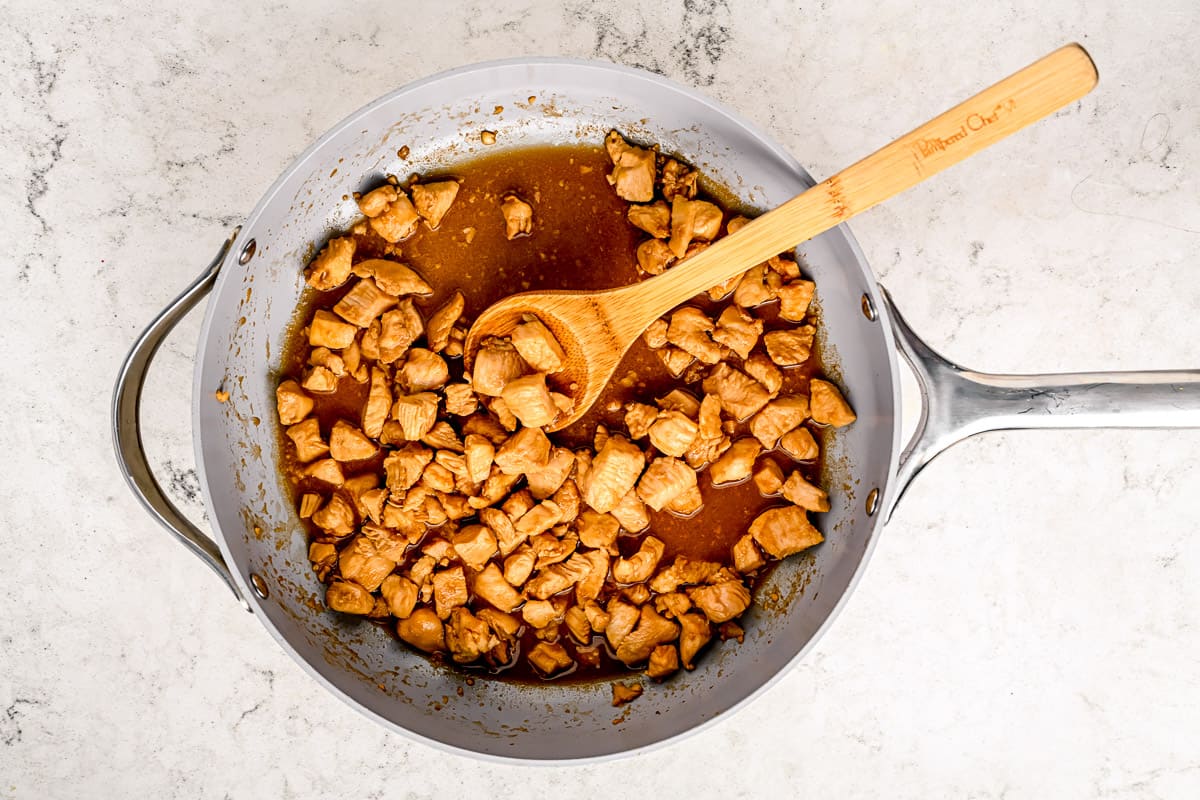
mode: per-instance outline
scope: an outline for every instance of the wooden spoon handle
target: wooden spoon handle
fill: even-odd
[[[997,83],[757,219],[663,275],[633,286],[645,315],[633,324],[639,331],[664,312],[744,270],[817,235],[899,193],[1086,95],[1097,83],[1099,74],[1084,48],[1073,43],[1059,49]]]

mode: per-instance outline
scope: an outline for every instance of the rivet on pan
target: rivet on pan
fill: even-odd
[[[256,242],[254,239],[250,239],[243,247],[239,257],[239,264],[244,265],[248,263],[254,255],[256,250]]]
[[[873,304],[868,295],[864,293],[861,299],[861,304],[862,312],[867,319],[874,322],[877,318],[877,314]]]
[[[267,599],[269,594],[269,590],[265,581],[261,576],[256,573],[250,573],[250,581],[255,592],[261,599]]]
[[[865,509],[868,516],[873,516],[877,509],[879,494],[878,487],[870,491],[866,499]]]

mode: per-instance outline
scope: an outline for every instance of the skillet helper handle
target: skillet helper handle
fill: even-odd
[[[889,516],[912,480],[930,461],[953,444],[980,433],[1003,430],[1046,429],[1147,428],[1151,429],[1200,428],[1200,370],[1150,371],[1016,375],[989,374],[964,368],[945,359],[921,340],[903,319],[886,290],[882,290],[898,346],[915,373],[922,397],[921,415],[914,434],[900,457],[896,488],[887,512]]]
[[[121,367],[115,386],[112,407],[112,428],[115,452],[126,482],[143,507],[169,532],[218,574],[248,611],[251,607],[240,594],[219,548],[212,538],[193,525],[168,498],[151,470],[142,442],[139,413],[142,391],[148,368],[162,342],[184,316],[212,289],[224,259],[241,228],[230,234],[213,260],[197,279],[163,310],[148,326],[134,344]]]

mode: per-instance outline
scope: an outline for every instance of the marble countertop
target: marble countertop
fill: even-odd
[[[391,88],[464,62],[526,54],[566,54],[646,67],[700,88],[766,128],[818,176],[825,176],[979,88],[1067,41],[1082,41],[1100,66],[1101,86],[1071,109],[852,222],[865,253],[916,329],[953,360],[990,372],[1200,368],[1196,311],[1200,306],[1200,18],[1192,1],[1021,4],[901,3],[582,2],[424,3],[327,8],[325,3],[261,4],[156,3],[135,11],[122,4],[8,1],[0,11],[0,230],[8,254],[0,263],[9,301],[0,320],[8,424],[0,427],[0,549],[8,563],[0,625],[0,797],[541,797],[564,785],[576,796],[608,796],[616,785],[650,797],[1195,797],[1200,791],[1200,431],[1015,432],[978,437],[954,448],[922,473],[886,530],[851,603],[810,655],[757,702],[699,734],[647,755],[600,765],[547,769],[481,763],[416,744],[363,718],[307,678],[213,577],[145,515],[122,483],[111,450],[107,409],[117,365],[137,332],[188,282],[291,158],[341,117]],[[197,313],[169,341],[150,375],[144,424],[153,459],[177,501],[197,520],[203,515],[188,426]]]

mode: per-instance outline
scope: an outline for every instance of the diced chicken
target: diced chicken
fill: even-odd
[[[657,646],[674,640],[679,636],[680,626],[660,615],[648,604],[641,607],[636,627],[623,637],[615,652],[617,659],[630,666],[646,661]]]
[[[501,508],[513,521],[517,520],[535,506],[536,503],[532,495],[526,488],[512,494],[504,503]]]
[[[540,570],[552,565],[564,561],[575,552],[578,544],[578,537],[573,533],[568,533],[560,539],[559,534],[564,529],[556,527],[553,529],[530,536],[529,543],[538,558],[534,568]]]
[[[363,615],[370,614],[374,607],[374,598],[369,591],[353,582],[341,581],[334,581],[328,588],[326,592],[326,604],[330,609],[344,613]]]
[[[669,268],[676,259],[667,242],[661,239],[648,239],[640,244],[636,251],[636,260],[640,270],[649,275],[659,275]]]
[[[765,449],[771,449],[775,447],[780,437],[795,428],[808,418],[809,410],[808,398],[802,395],[783,395],[766,404],[760,412],[754,416],[750,423],[750,431],[759,441]]]
[[[637,486],[638,497],[656,511],[660,511],[678,497],[696,486],[695,472],[684,461],[670,457],[661,457],[653,460],[642,476]]]
[[[397,191],[395,187],[389,184],[385,184],[360,197],[357,202],[361,212],[369,218],[373,218],[383,213],[391,203],[397,199]]]
[[[346,536],[353,532],[356,520],[353,507],[341,496],[334,494],[325,506],[313,513],[311,518],[314,524],[328,534],[336,536]]]
[[[733,545],[731,552],[734,568],[743,575],[758,569],[766,564],[765,559],[755,543],[752,535],[746,534]]]
[[[544,427],[552,423],[558,415],[559,411],[551,396],[543,373],[536,373],[508,381],[503,388],[501,396],[512,413],[528,428]]]
[[[558,621],[561,615],[559,609],[551,601],[544,599],[528,600],[522,608],[522,617],[527,624],[534,628],[544,628]]]
[[[855,414],[836,386],[826,381],[814,378],[810,382],[810,402],[813,420],[819,423],[830,425],[834,427],[842,427],[851,423],[857,419]]]
[[[655,596],[655,607],[660,613],[670,618],[681,618],[691,607],[691,601],[684,592],[669,592]]]
[[[664,454],[677,457],[682,456],[691,448],[699,432],[699,426],[680,411],[667,411],[660,414],[648,431],[651,444]]]
[[[537,372],[552,373],[561,370],[566,357],[565,352],[558,341],[547,327],[540,321],[534,318],[518,324],[512,333],[511,340],[513,346],[524,361]]]
[[[689,517],[695,514],[703,507],[704,501],[703,496],[698,486],[693,485],[675,497],[666,505],[665,509],[673,514],[684,517]]]
[[[575,589],[576,599],[578,603],[585,603],[596,600],[602,592],[609,572],[609,556],[597,549],[577,554],[589,563],[589,572],[577,582]]]
[[[521,474],[505,474],[498,466],[494,465],[491,472],[480,490],[479,497],[472,497],[467,500],[475,508],[481,508],[492,505],[505,497],[508,493],[521,479]]]
[[[558,505],[561,510],[561,517],[560,524],[570,524],[578,517],[582,506],[582,496],[577,486],[573,480],[567,478],[550,499]]]
[[[418,599],[418,588],[410,579],[393,574],[387,576],[380,585],[380,590],[391,614],[399,619],[405,619],[412,614]]]
[[[418,184],[411,187],[412,201],[416,211],[426,222],[430,229],[437,229],[446,213],[454,202],[459,189],[459,184],[452,180],[445,180],[426,184]]]
[[[805,280],[794,280],[779,288],[777,292],[780,302],[779,316],[783,319],[795,322],[803,321],[815,292],[815,284]]]
[[[336,487],[340,487],[344,482],[344,475],[338,462],[331,458],[325,458],[314,462],[304,469],[303,474],[307,477],[315,478]]]
[[[752,474],[755,460],[763,448],[754,438],[744,437],[734,441],[731,446],[722,456],[712,463],[709,469],[709,475],[714,486],[739,482],[747,478]]]
[[[816,512],[826,512],[830,510],[830,505],[827,493],[820,488],[811,484],[798,471],[792,473],[782,487],[782,494],[785,499],[801,508]]]
[[[659,410],[653,406],[637,402],[627,403],[624,421],[630,438],[635,441],[644,437],[648,434],[651,426],[658,418]]]
[[[464,439],[464,453],[468,478],[475,483],[479,483],[485,480],[490,473],[495,452],[494,447],[490,441],[484,437],[477,434],[468,434]]]
[[[506,581],[516,587],[522,586],[533,572],[537,557],[531,547],[523,546],[518,548],[505,559],[503,574]]]
[[[467,604],[469,597],[465,575],[461,565],[433,573],[432,578],[434,601],[438,617],[444,620],[448,618],[452,609]]]
[[[667,334],[669,327],[668,321],[664,319],[657,319],[649,325],[643,335],[644,340],[649,347],[653,349],[658,349],[663,347],[668,343]]]
[[[591,569],[589,558],[577,552],[564,562],[552,565],[542,570],[525,584],[525,591],[528,596],[538,599],[546,599],[567,589],[587,577]]]
[[[564,615],[564,621],[569,632],[573,639],[581,644],[587,644],[591,638],[591,628],[584,610],[579,606],[571,606]]]
[[[518,419],[512,412],[507,403],[502,397],[487,397],[482,400],[483,405],[487,408],[505,430],[509,432],[516,431],[520,424]]]
[[[642,205],[631,205],[627,212],[627,218],[631,224],[657,239],[667,239],[671,233],[670,221],[671,217],[671,209],[664,201],[657,201]]]
[[[472,386],[477,393],[489,396],[500,396],[507,383],[525,374],[530,368],[511,343],[493,338],[484,340],[475,356],[472,377]]]
[[[706,364],[715,364],[721,359],[721,351],[719,345],[712,340],[708,334],[714,330],[714,323],[697,308],[686,306],[675,311],[671,316],[667,334],[668,341]]]
[[[688,590],[688,594],[694,605],[704,613],[711,622],[718,623],[725,622],[741,615],[749,605],[751,600],[750,592],[742,582],[735,580],[730,580],[715,584],[696,587]]]
[[[654,536],[647,536],[642,541],[638,551],[628,558],[620,558],[612,565],[612,577],[619,583],[630,584],[643,582],[650,578],[658,564],[665,550],[665,544]]]
[[[403,493],[419,481],[426,466],[433,458],[433,452],[429,449],[414,443],[407,445],[401,450],[388,454],[383,463],[386,478],[385,482],[390,491],[394,494]]]
[[[715,573],[720,565],[714,562],[697,561],[681,555],[676,557],[670,566],[662,570],[652,578],[649,584],[651,590],[657,593],[673,592],[681,586],[702,583]]]
[[[597,633],[605,633],[607,626],[611,619],[611,615],[606,611],[594,600],[582,601],[581,605],[592,630]]]
[[[378,439],[381,435],[392,405],[392,397],[388,379],[386,373],[378,368],[372,368],[369,392],[362,414],[362,429],[364,434],[369,437]]]
[[[421,650],[430,653],[444,651],[446,647],[443,624],[441,620],[433,610],[426,607],[416,608],[409,617],[399,620],[396,627],[397,633],[400,639]]]
[[[618,682],[611,683],[612,699],[612,707],[618,707],[631,702],[641,696],[644,690],[642,686],[636,683],[626,684]]]
[[[396,562],[381,555],[372,541],[364,536],[357,536],[339,554],[339,570],[343,578],[354,582],[371,592],[377,590],[384,579],[396,568]]]
[[[638,622],[640,615],[638,607],[624,602],[617,598],[613,598],[608,603],[606,609],[609,619],[604,630],[605,636],[609,644],[613,649],[617,648]]]
[[[803,325],[791,330],[775,331],[765,334],[763,338],[764,345],[771,360],[779,366],[792,366],[802,364],[809,359],[816,329],[810,325]]]
[[[337,288],[346,282],[352,273],[352,261],[356,248],[355,240],[350,237],[334,238],[322,249],[308,269],[306,279],[311,286],[320,291],[329,291]]]
[[[330,370],[324,367],[319,366],[310,370],[305,377],[302,383],[302,387],[307,391],[311,393],[320,394],[333,392],[337,386],[337,379]]]
[[[655,164],[655,151],[630,145],[616,130],[609,132],[605,139],[605,146],[614,167],[608,178],[609,183],[613,185],[618,196],[625,200],[635,203],[646,203],[654,199]]]
[[[527,476],[529,488],[534,498],[541,500],[551,496],[563,485],[575,464],[575,455],[571,450],[561,447],[557,447],[552,450],[548,463],[542,469],[529,472]]]
[[[493,417],[485,413],[480,413],[469,416],[463,423],[461,429],[464,436],[473,434],[482,436],[497,446],[501,445],[509,436],[508,431]]]
[[[607,550],[614,545],[620,529],[618,521],[610,514],[602,514],[589,509],[582,512],[577,523],[577,530],[580,541],[584,546],[597,549]]]
[[[774,364],[768,356],[762,353],[755,353],[745,360],[743,367],[744,371],[764,386],[772,396],[776,395],[782,387],[783,381],[783,375],[779,368]]]
[[[497,644],[491,648],[485,656],[485,660],[493,667],[501,667],[511,664],[516,654],[517,638],[522,624],[519,618],[492,608],[481,608],[476,613],[477,617],[487,623],[492,632],[498,640]]]
[[[322,498],[319,494],[307,493],[301,496],[298,512],[298,516],[303,519],[309,519],[319,508],[322,502]]]
[[[749,532],[762,548],[773,557],[781,559],[823,542],[823,536],[809,521],[805,510],[796,506],[770,509],[760,514],[750,525]]]
[[[654,679],[662,679],[679,670],[679,656],[677,648],[671,644],[663,644],[654,648],[650,655],[646,672],[648,676]]]
[[[603,449],[610,436],[608,428],[602,423],[597,424],[593,438],[593,449],[597,452]]]
[[[761,264],[746,270],[734,291],[733,302],[737,305],[746,308],[753,308],[775,299],[776,291],[767,282],[767,267]]]
[[[621,595],[631,603],[638,606],[649,602],[651,595],[649,588],[643,583],[639,583],[626,586],[620,588]]]
[[[672,199],[671,218],[671,232],[669,246],[674,255],[681,259],[687,254],[689,244],[695,239],[707,241],[714,239],[718,233],[722,222],[722,214],[719,207],[709,202],[700,200],[689,200],[681,195],[677,195]]]
[[[330,437],[329,450],[331,457],[340,462],[356,461],[373,457],[378,451],[377,445],[361,431],[344,420],[340,420],[333,425]]]
[[[523,536],[533,536],[548,530],[558,524],[562,518],[561,509],[552,500],[546,500],[530,509],[515,521],[514,526],[517,533]]]
[[[373,321],[367,329],[362,335],[361,340],[356,342],[359,348],[360,356],[373,361],[378,360],[380,356],[379,340],[382,330],[382,319]]]
[[[403,364],[396,372],[396,381],[409,393],[418,393],[443,387],[447,382],[449,375],[448,367],[444,359],[432,351],[422,348],[410,348]]]
[[[673,377],[678,378],[691,366],[695,359],[690,353],[674,346],[667,346],[654,351],[668,371]]]
[[[462,316],[465,306],[465,301],[461,292],[455,291],[452,296],[431,315],[426,328],[426,335],[429,350],[436,353],[443,352],[449,343],[451,330]]]
[[[683,164],[674,159],[668,159],[664,165],[662,172],[662,191],[667,200],[673,200],[676,195],[681,195],[687,199],[693,198],[697,191],[698,172],[690,169]]]
[[[324,347],[317,347],[312,350],[309,355],[308,362],[310,365],[324,368],[334,376],[339,378],[346,375],[347,371],[345,362],[341,356]]]
[[[443,390],[445,398],[445,409],[447,413],[456,416],[468,416],[478,411],[478,401],[474,391],[469,384],[461,383],[456,383],[445,386]]]
[[[393,190],[396,196],[389,202],[381,213],[369,218],[369,223],[372,229],[382,238],[390,243],[396,243],[410,236],[415,232],[419,218],[416,210],[407,196],[403,191]]]
[[[376,258],[364,260],[354,266],[354,273],[365,278],[373,278],[379,289],[388,294],[397,297],[412,295],[428,296],[433,293],[432,287],[410,266],[393,260]]]
[[[475,570],[483,569],[489,560],[498,553],[497,540],[489,528],[483,525],[471,525],[464,528],[452,537],[451,543],[455,552],[463,563]]]
[[[424,326],[420,315],[411,299],[405,299],[399,303],[396,309],[384,313],[380,319],[381,327],[378,341],[379,347],[379,359],[386,363],[392,363],[404,355],[411,344],[424,333]]]
[[[638,496],[635,489],[630,489],[609,512],[619,523],[621,527],[630,532],[637,533],[646,529],[649,525],[649,517],[645,505]]]
[[[712,639],[711,625],[705,615],[693,612],[682,615],[680,619],[681,632],[679,641],[680,657],[684,667],[689,670],[694,669],[693,661],[698,652]]]
[[[535,645],[527,657],[529,663],[545,676],[555,675],[573,665],[573,661],[561,644],[542,642]]]
[[[737,274],[709,288],[707,292],[709,299],[715,302],[722,300],[735,290],[742,278],[742,274]]]
[[[754,472],[753,479],[760,493],[765,496],[778,494],[783,484],[784,478],[781,468],[773,460],[765,460]]]
[[[463,451],[463,444],[459,439],[453,427],[447,422],[443,420],[436,423],[425,436],[420,439],[423,443],[443,451],[449,451],[456,453]]]
[[[402,562],[409,547],[409,540],[402,532],[370,523],[362,525],[361,531],[362,536],[369,540],[379,555],[396,563]]]
[[[334,313],[360,328],[367,328],[373,320],[398,303],[398,297],[382,291],[371,277],[359,280],[333,307]]]
[[[294,444],[297,460],[302,463],[307,463],[328,453],[330,448],[322,439],[318,420],[314,417],[291,425],[286,430],[286,434]],[[312,400],[306,397],[302,398],[309,403],[311,409]],[[284,417],[284,412],[281,407],[280,416]]]
[[[742,372],[723,362],[716,366],[702,384],[703,389],[706,393],[716,395],[724,411],[738,421],[744,420],[759,411],[769,401],[769,393],[762,385]]]
[[[763,322],[736,305],[730,305],[722,313],[717,322],[716,328],[712,335],[713,340],[731,349],[742,359],[747,359],[763,330]]]
[[[804,461],[816,459],[819,454],[819,447],[808,428],[798,427],[783,435],[780,440],[780,447],[795,460]]]
[[[505,222],[506,230],[506,238],[510,240],[531,234],[533,223],[533,207],[515,194],[508,194],[503,199],[500,210]]]
[[[486,622],[473,614],[466,608],[456,607],[451,612],[445,627],[445,643],[455,663],[466,664],[476,661],[498,644],[499,640]]]
[[[401,395],[396,398],[390,415],[402,426],[404,437],[410,441],[418,441],[431,430],[436,422],[438,403],[438,396],[431,392],[423,392],[411,395]]]
[[[499,567],[495,563],[490,563],[474,577],[473,589],[476,596],[491,604],[502,611],[509,612],[518,607],[523,601],[522,597],[505,578]]]
[[[645,457],[637,446],[620,436],[611,436],[594,459],[585,485],[581,486],[584,501],[592,508],[601,513],[613,511],[627,493],[633,489],[645,465]]]
[[[494,458],[496,466],[504,473],[510,475],[520,475],[546,468],[549,461],[551,445],[549,440],[540,428],[523,428],[505,442],[496,452]]]
[[[358,329],[352,324],[345,322],[330,312],[322,309],[316,311],[309,327],[309,344],[314,347],[321,346],[333,349],[339,349],[347,347],[354,342]]]

